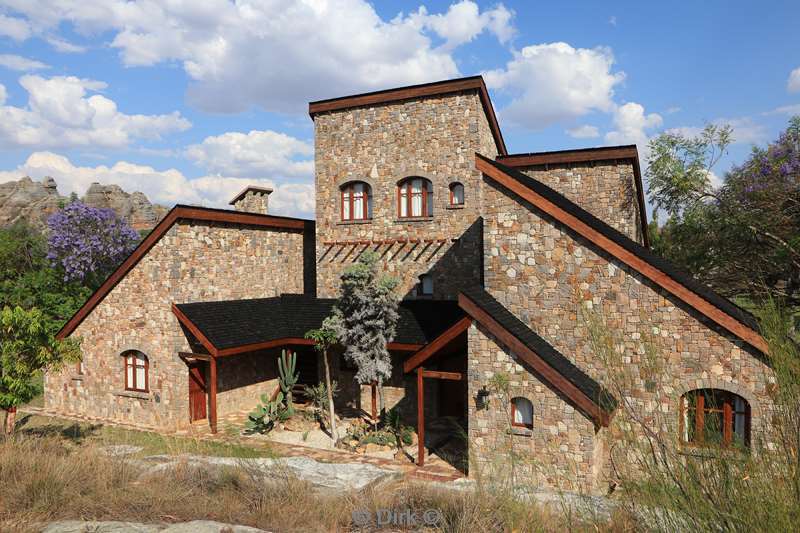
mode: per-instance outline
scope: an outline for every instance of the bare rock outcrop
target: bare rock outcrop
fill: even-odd
[[[18,180],[0,184],[0,227],[12,224],[19,220],[25,220],[37,227],[43,228],[48,217],[70,200],[59,194],[55,180],[48,176],[41,181],[35,181],[26,176]],[[111,208],[137,230],[152,229],[169,210],[165,207],[151,203],[142,192],[127,193],[118,185],[103,185],[93,182],[81,200],[88,205],[99,208]]]

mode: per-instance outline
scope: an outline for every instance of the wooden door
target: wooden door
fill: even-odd
[[[191,422],[206,419],[207,415],[206,376],[205,367],[205,363],[192,363],[189,367],[189,395],[190,417]]]

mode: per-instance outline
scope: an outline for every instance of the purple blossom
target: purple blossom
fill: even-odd
[[[50,216],[47,221],[49,231],[47,256],[54,266],[64,268],[64,281],[78,281],[91,285],[97,285],[121,263],[135,248],[139,240],[139,234],[110,209],[100,209],[91,207],[76,201]]]

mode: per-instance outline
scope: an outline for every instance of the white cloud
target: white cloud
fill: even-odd
[[[0,84],[0,106],[2,106],[5,102],[7,98],[7,94],[6,89],[4,85]]]
[[[207,111],[238,112],[256,105],[269,111],[292,112],[304,110],[307,101],[363,91],[450,78],[460,74],[450,48],[474,37],[476,32],[489,31],[505,42],[511,35],[511,12],[501,6],[482,12],[471,2],[458,3],[442,15],[417,12],[384,20],[366,0],[266,0],[261,2],[217,0],[197,2],[158,2],[154,0],[4,0],[5,4],[28,19],[40,34],[54,34],[62,24],[70,24],[75,31],[83,34],[112,33],[111,46],[118,49],[126,66],[144,66],[173,61],[180,63],[192,82],[187,93],[191,102]],[[445,46],[435,46],[431,37],[445,38]]]
[[[791,71],[787,83],[787,90],[792,93],[796,92],[800,92],[800,67],[799,67]]]
[[[765,115],[795,115],[800,114],[800,104],[790,104],[792,105],[781,106],[770,111],[763,113]]]
[[[18,18],[10,17],[0,14],[0,35],[9,37],[17,41],[22,41],[30,37],[31,31],[28,24],[25,20]]]
[[[500,112],[505,120],[534,129],[540,129],[561,120],[579,117],[593,111],[609,112],[614,109],[613,95],[615,86],[625,79],[624,72],[612,72],[614,61],[611,51],[606,48],[574,48],[566,43],[558,42],[528,46],[516,53],[505,69],[497,69],[486,73],[487,84],[491,87],[505,91],[512,95],[512,102]]]
[[[617,17],[615,16],[611,16],[608,21],[609,24],[616,27],[617,25]]]
[[[47,65],[39,61],[12,54],[0,54],[0,66],[13,70],[22,71],[29,71],[49,68]]]
[[[119,111],[115,102],[99,94],[90,94],[107,88],[104,82],[64,76],[46,78],[35,75],[24,75],[18,81],[28,93],[28,103],[26,107],[0,106],[0,141],[7,146],[34,146],[38,148],[50,147],[87,146],[120,147],[127,145],[134,139],[158,139],[162,134],[188,129],[191,124],[177,112],[164,115],[129,115]]]
[[[313,146],[305,142],[285,134],[272,131],[251,131],[248,133],[230,132],[217,136],[206,137],[201,143],[187,147],[186,156],[209,172],[232,176],[271,177],[275,175],[294,177],[313,177],[313,161],[308,158],[314,154]],[[297,160],[298,156],[306,159]]]
[[[446,48],[453,48],[470,41],[486,30],[495,34],[500,42],[504,43],[511,39],[514,33],[514,29],[510,22],[514,13],[506,8],[502,4],[489,11],[480,12],[479,6],[475,2],[468,0],[462,0],[461,2],[451,5],[445,14],[428,14],[426,6],[421,6],[416,13],[411,15],[411,20],[418,24],[420,28],[430,29],[440,37],[446,41]]]
[[[718,124],[728,124],[733,127],[733,139],[734,143],[756,144],[769,140],[769,136],[764,125],[757,123],[750,117],[740,117],[742,118],[726,119],[724,118],[714,121]]]
[[[566,133],[571,137],[580,139],[587,138],[595,138],[600,136],[599,130],[596,126],[586,125],[581,125],[574,128],[568,129],[567,128]]]
[[[77,45],[59,37],[54,36],[46,37],[46,41],[57,51],[63,53],[82,53],[86,51],[86,47]]]
[[[643,105],[633,102],[629,102],[623,105],[616,107],[613,113],[612,122],[615,129],[606,133],[605,138],[606,142],[611,145],[630,144],[636,144],[642,159],[646,160],[649,153],[647,145],[649,139],[647,131],[662,125],[663,121],[661,116],[656,113],[646,114]]]
[[[92,182],[118,185],[128,192],[142,191],[151,201],[169,206],[178,203],[186,203],[222,207],[228,207],[227,202],[246,185],[258,185],[275,189],[270,198],[270,213],[310,217],[315,210],[314,187],[312,183],[278,184],[271,180],[216,176],[206,176],[194,179],[190,179],[176,169],[158,170],[153,167],[120,161],[111,166],[84,167],[75,165],[66,157],[52,152],[33,152],[26,161],[15,170],[0,172],[0,182],[18,179],[26,174],[37,180],[51,175],[56,181],[61,194],[76,193],[81,196]]]

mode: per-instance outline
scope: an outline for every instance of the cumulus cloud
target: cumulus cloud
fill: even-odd
[[[320,1],[268,0],[261,2],[213,0],[198,2],[158,2],[154,0],[4,0],[5,4],[32,23],[38,32],[55,34],[61,25],[70,24],[77,33],[111,33],[111,46],[118,49],[125,66],[146,66],[169,61],[179,62],[192,81],[188,93],[190,101],[206,111],[238,112],[256,105],[268,111],[295,112],[302,110],[308,101],[379,88],[432,81],[457,76],[459,72],[451,48],[487,30],[505,42],[512,34],[510,11],[501,6],[483,12],[472,2],[461,1],[441,15],[424,10],[386,20],[382,19],[367,0],[338,0]],[[434,38],[445,39],[445,45],[437,46]]]
[[[799,67],[791,71],[787,83],[787,90],[793,93],[800,92],[800,67]]]
[[[511,22],[514,13],[501,4],[489,11],[480,12],[479,6],[475,2],[468,0],[462,0],[461,2],[451,5],[445,14],[429,14],[426,7],[422,6],[410,17],[420,28],[429,29],[445,40],[445,48],[454,48],[472,40],[483,32],[488,30],[496,36],[501,43],[509,41],[515,32]]]
[[[39,61],[12,54],[0,54],[0,66],[13,70],[22,71],[29,71],[49,68],[47,65]]]
[[[562,120],[576,118],[593,111],[609,112],[614,109],[614,87],[625,79],[624,72],[613,72],[614,57],[609,48],[575,48],[566,43],[558,42],[528,46],[515,53],[513,59],[507,63],[506,67],[485,73],[487,84],[491,87],[513,95],[511,103],[500,112],[504,120],[534,129],[540,129]]]
[[[63,53],[82,53],[86,51],[86,47],[74,44],[62,38],[54,36],[47,36],[46,41],[57,51]]]
[[[790,104],[792,105],[781,106],[769,111],[762,114],[766,115],[793,115],[800,114],[800,104]]]
[[[587,138],[595,138],[600,136],[599,130],[596,126],[588,125],[581,125],[574,128],[568,129],[567,128],[566,132],[569,136],[580,139]]]
[[[28,106],[20,107],[3,105],[0,109],[0,141],[6,145],[19,147],[34,146],[38,148],[80,146],[123,147],[134,139],[159,139],[162,134],[188,129],[191,124],[177,112],[164,115],[129,115],[119,111],[115,102],[99,94],[91,94],[104,89],[108,86],[103,82],[68,76],[58,76],[46,78],[35,75],[25,75],[20,78],[19,83],[28,93]]]
[[[27,160],[15,170],[0,172],[0,182],[18,179],[26,174],[37,180],[49,175],[56,179],[61,194],[76,193],[81,196],[92,182],[118,185],[128,192],[141,191],[153,202],[170,206],[176,203],[186,203],[222,207],[226,207],[228,201],[246,185],[255,185],[274,188],[270,200],[271,213],[298,216],[312,217],[315,207],[314,188],[312,183],[279,184],[267,179],[252,179],[211,175],[190,179],[176,169],[158,170],[152,167],[124,161],[120,161],[111,166],[102,165],[93,167],[75,165],[66,156],[44,151],[31,154]]]
[[[31,36],[31,30],[28,23],[24,20],[19,18],[10,17],[0,14],[0,35],[9,37],[17,41],[22,41]]]
[[[311,144],[282,133],[267,131],[252,131],[248,133],[230,132],[221,135],[208,137],[198,144],[188,147],[186,151],[187,157],[210,172],[232,176],[271,176],[278,175],[292,177],[313,177],[313,161],[308,157],[313,156],[314,150]]]
[[[612,117],[613,130],[605,134],[605,141],[609,144],[615,145],[624,144],[636,144],[642,158],[646,160],[649,152],[647,146],[649,140],[647,131],[662,125],[663,121],[661,116],[656,113],[646,114],[643,105],[633,102],[629,102],[615,108]]]

